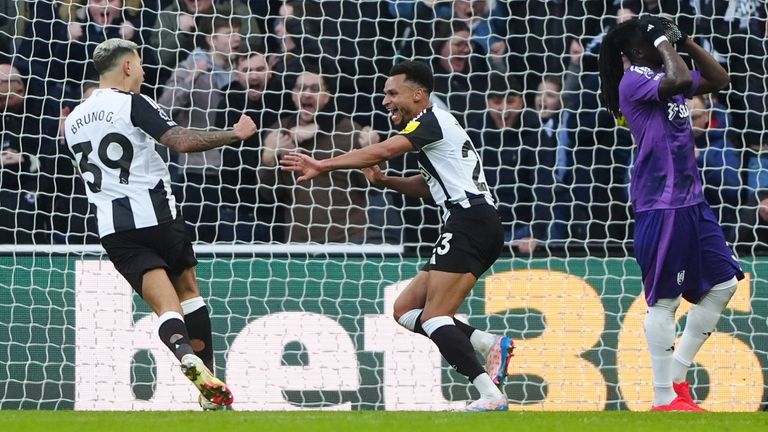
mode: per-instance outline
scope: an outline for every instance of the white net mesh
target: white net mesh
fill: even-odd
[[[668,14],[728,69],[732,84],[720,94],[690,102],[706,195],[749,274],[689,375],[696,395],[711,410],[765,410],[768,351],[768,293],[765,282],[768,215],[761,206],[766,192],[766,3],[758,0],[626,1],[244,1],[96,0],[92,1],[7,1],[0,4],[0,152],[0,408],[191,409],[192,391],[154,335],[149,312],[112,268],[99,246],[94,217],[63,141],[61,121],[94,87],[98,77],[90,59],[97,43],[112,37],[131,39],[140,46],[147,78],[142,91],[154,99],[183,127],[206,129],[231,127],[243,112],[253,118],[261,132],[243,145],[186,157],[161,149],[168,159],[176,194],[201,261],[198,273],[213,320],[218,374],[231,383],[241,409],[447,409],[475,395],[463,378],[446,366],[428,340],[404,333],[389,316],[396,292],[417,270],[439,235],[439,214],[432,204],[369,187],[361,173],[346,171],[300,186],[274,166],[281,153],[298,148],[322,157],[358,148],[394,133],[381,103],[383,83],[392,64],[411,57],[431,63],[435,74],[434,103],[453,112],[479,149],[505,225],[508,248],[460,311],[473,326],[520,340],[506,391],[515,408],[554,410],[647,409],[652,391],[649,362],[641,329],[643,306],[639,272],[633,260],[628,185],[633,143],[629,133],[600,106],[597,54],[602,36],[622,19],[643,12]],[[388,164],[390,175],[418,173],[415,155],[409,154]]]

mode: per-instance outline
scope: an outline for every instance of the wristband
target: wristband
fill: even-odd
[[[668,43],[668,40],[666,36],[663,35],[659,37],[653,42],[654,47],[658,48],[658,47],[661,43],[667,41]]]

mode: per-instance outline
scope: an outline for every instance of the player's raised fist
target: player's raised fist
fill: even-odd
[[[244,140],[250,137],[256,133],[258,129],[253,120],[249,116],[245,115],[241,115],[240,119],[238,121],[234,126],[233,130],[236,135],[239,139]]]

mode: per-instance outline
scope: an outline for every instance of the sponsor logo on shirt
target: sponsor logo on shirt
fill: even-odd
[[[647,67],[643,66],[632,65],[631,67],[630,65],[630,70],[640,74],[644,76],[645,78],[650,79],[654,77],[654,75],[659,76],[663,76],[663,74],[657,74],[651,69]]]
[[[679,104],[672,102],[668,102],[667,105],[668,118],[671,122],[675,117],[684,118],[689,117],[690,113],[688,108],[686,104]]]
[[[419,127],[420,123],[419,121],[411,120],[406,126],[400,133],[403,134],[408,134],[414,131]]]
[[[685,270],[681,270],[683,271],[678,272],[677,277],[677,283],[680,287],[683,283],[685,278]]]

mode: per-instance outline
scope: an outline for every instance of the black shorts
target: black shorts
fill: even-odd
[[[435,246],[430,261],[421,269],[426,271],[435,270],[454,273],[471,273],[478,278],[493,264],[500,255],[504,241],[504,234],[501,222],[496,208],[486,203],[465,208],[460,207],[452,209]]]
[[[115,267],[126,279],[134,290],[141,296],[143,276],[147,271],[158,268],[164,268],[170,276],[178,276],[185,270],[197,264],[189,235],[186,231],[183,219],[180,214],[174,221],[156,226],[114,233],[101,238],[101,243]]]

